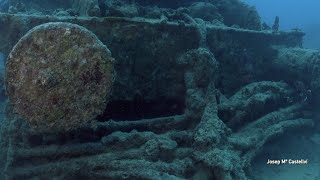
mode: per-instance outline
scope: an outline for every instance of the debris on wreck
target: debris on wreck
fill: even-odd
[[[275,34],[276,33],[279,31],[279,16],[276,16],[274,22],[272,26],[272,30]]]
[[[0,13],[0,33],[1,49],[6,58],[12,50],[7,62],[6,92],[10,97],[0,129],[0,179],[166,179],[241,180],[254,179],[255,172],[251,171],[255,160],[270,142],[301,129],[311,132],[318,126],[316,105],[320,104],[319,91],[319,51],[302,48],[303,32],[281,32],[261,31],[259,18],[256,11],[237,0],[209,0],[204,3],[193,0],[133,0],[47,1],[51,8],[47,10],[45,2],[38,6],[32,6],[37,0],[19,0],[25,4],[27,12],[14,14]],[[39,129],[59,129],[64,131],[39,131]],[[34,7],[39,14],[32,14],[29,7]]]

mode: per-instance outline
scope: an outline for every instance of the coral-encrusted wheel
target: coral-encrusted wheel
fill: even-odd
[[[40,130],[47,130],[56,131],[73,129],[78,127],[88,121],[93,119],[105,109],[114,79],[113,59],[109,50],[93,33],[83,27],[74,24],[57,22],[59,23],[49,23],[38,26],[29,31],[15,46],[9,56],[6,66],[6,90],[15,111],[25,119],[34,127]]]

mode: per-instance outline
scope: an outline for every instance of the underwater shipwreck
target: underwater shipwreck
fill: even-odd
[[[153,179],[236,180],[259,179],[255,163],[264,157],[275,158],[278,154],[266,153],[272,143],[290,137],[300,141],[298,137],[310,138],[314,144],[320,144],[319,126],[320,82],[320,51],[302,48],[304,33],[297,29],[287,32],[278,31],[279,17],[271,27],[263,26],[255,9],[237,0],[210,0],[206,1],[184,0],[106,0],[44,0],[0,0],[0,51],[5,57],[6,69],[0,82],[1,101],[0,150],[0,179]],[[307,156],[298,158],[319,162],[320,157]],[[104,59],[110,63],[105,66]]]

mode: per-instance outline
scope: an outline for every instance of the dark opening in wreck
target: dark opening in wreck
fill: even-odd
[[[127,120],[151,119],[152,118],[171,116],[176,115],[180,115],[184,113],[185,105],[184,99],[178,99],[162,97],[152,100],[145,100],[141,97],[138,97],[131,101],[126,101],[122,100],[112,101],[109,102],[106,109],[103,114],[97,117],[97,121],[106,121],[111,119],[116,121]]]

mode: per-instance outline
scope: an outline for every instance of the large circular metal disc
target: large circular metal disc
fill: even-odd
[[[6,65],[6,90],[14,110],[33,126],[39,129],[56,131],[74,129],[86,122],[93,119],[105,109],[113,82],[113,60],[110,52],[106,46],[92,33],[83,27],[74,24],[57,22],[59,23],[47,23],[36,27],[31,30],[15,45],[8,58]]]

